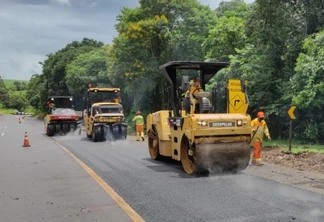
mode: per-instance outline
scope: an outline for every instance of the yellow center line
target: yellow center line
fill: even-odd
[[[81,165],[88,174],[103,188],[106,193],[112,197],[116,202],[125,212],[133,221],[139,222],[143,222],[145,221],[126,201],[114,191],[112,187],[107,184],[104,180],[89,167],[82,161],[71,152],[68,149],[58,142],[54,140],[56,144],[60,147],[66,152]]]

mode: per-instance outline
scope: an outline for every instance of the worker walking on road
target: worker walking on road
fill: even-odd
[[[257,118],[256,118],[251,121],[252,133],[252,142],[254,150],[252,159],[251,163],[254,164],[258,165],[262,165],[261,156],[261,152],[264,134],[270,141],[271,139],[269,131],[269,130],[266,123],[264,119],[265,115],[264,112],[261,111],[257,113]]]
[[[145,140],[144,137],[144,120],[143,116],[142,116],[140,111],[137,111],[136,116],[133,118],[132,123],[133,121],[136,125],[136,132],[137,140],[135,141],[140,141],[140,137],[141,137],[143,142]]]

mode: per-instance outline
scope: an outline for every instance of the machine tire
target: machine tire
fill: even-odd
[[[96,135],[96,130],[97,129],[93,128],[92,133],[92,140],[93,142],[97,142],[98,140],[97,133]]]
[[[105,127],[100,127],[100,139],[98,140],[102,141],[106,141],[107,133],[104,128]]]
[[[62,130],[64,134],[67,134],[70,130],[69,125],[67,124],[63,124],[62,126]]]
[[[61,125],[60,124],[56,124],[55,127],[55,132],[57,133],[61,133],[62,131]]]
[[[123,134],[122,126],[119,126],[119,139],[124,140],[128,139],[127,138],[127,133]]]
[[[148,142],[149,152],[151,159],[155,160],[159,160],[161,157],[160,153],[159,152],[159,139],[157,131],[155,128],[153,128],[148,131]]]
[[[75,132],[75,131],[77,128],[76,124],[71,124],[69,125],[70,131]]]
[[[101,127],[93,127],[92,134],[92,139],[94,142],[103,141],[104,141],[103,135],[102,135],[103,133]]]
[[[195,163],[193,157],[190,156],[188,152],[189,148],[189,142],[187,138],[185,137],[183,137],[181,144],[181,163],[184,170],[187,174],[191,175],[195,173],[196,172],[196,168]]]
[[[47,130],[46,134],[51,137],[52,136],[53,136],[55,132],[54,125],[50,124],[47,126]]]
[[[47,125],[46,130],[46,135],[49,136],[49,125]]]

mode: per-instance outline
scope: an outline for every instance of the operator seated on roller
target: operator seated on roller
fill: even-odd
[[[203,92],[203,90],[200,85],[200,81],[199,78],[194,78],[191,82],[189,88],[189,89],[186,96],[187,98],[189,97],[193,105],[193,109],[194,113],[199,113],[200,111],[200,102],[198,98],[196,98],[196,94],[199,92]]]
[[[100,114],[100,111],[98,107],[94,107],[94,114],[92,115]]]
[[[48,101],[47,104],[49,108],[49,109],[48,113],[51,114],[52,110],[55,109],[55,105],[52,101]]]

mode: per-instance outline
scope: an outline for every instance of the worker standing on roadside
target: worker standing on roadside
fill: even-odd
[[[145,140],[144,137],[144,120],[143,116],[142,116],[140,111],[137,111],[135,116],[132,121],[133,122],[136,124],[136,132],[137,140],[135,141],[140,141],[140,137],[141,137],[143,142]]]
[[[270,141],[271,139],[269,131],[269,130],[266,123],[264,119],[266,117],[265,116],[264,112],[261,111],[257,113],[257,118],[256,118],[251,121],[252,133],[252,142],[254,150],[252,159],[251,163],[254,164],[258,165],[262,165],[261,156],[261,152],[264,134]]]

